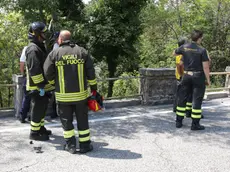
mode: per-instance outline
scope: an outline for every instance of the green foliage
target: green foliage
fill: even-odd
[[[135,79],[131,78],[133,79],[118,80],[114,82],[113,92],[113,96],[118,96],[116,97],[123,96],[128,96],[137,95],[139,91],[139,78]],[[129,73],[125,72],[119,77],[121,77],[126,78],[136,76],[138,77],[139,75],[140,74],[136,71],[132,72]]]
[[[230,20],[226,11],[230,11],[230,0],[225,0],[221,1],[217,0],[170,1],[166,0],[165,1],[149,2],[145,9],[144,7],[141,14],[142,26],[144,31],[139,39],[140,41],[139,52],[141,59],[141,67],[169,67],[174,66],[174,59],[171,54],[173,50],[177,47],[177,42],[180,37],[185,36],[189,37],[190,32],[194,29],[200,29],[204,31],[204,38],[203,45],[210,53],[212,60],[212,69],[216,71],[224,71],[226,64],[229,64],[230,56],[230,46],[229,42],[230,38]]]
[[[145,4],[145,0],[135,0],[137,1],[129,0],[93,0],[90,4],[85,11],[88,22],[85,26],[86,26],[87,33],[89,38],[89,44],[90,50],[97,61],[105,60],[108,65],[108,69],[109,73],[108,77],[114,77],[116,73],[117,67],[119,64],[125,66],[124,68],[126,71],[131,69],[137,66],[137,61],[136,51],[134,45],[138,37],[141,32],[140,25],[140,21],[138,17],[141,7]],[[112,96],[113,81],[109,81],[108,96]]]
[[[7,84],[12,83],[12,74],[19,73],[19,58],[21,54],[21,52],[23,48],[27,43],[26,39],[27,35],[25,24],[22,21],[24,20],[23,16],[18,13],[14,12],[8,13],[1,12],[0,15],[0,36],[1,34],[0,43],[0,55],[1,53],[0,60],[0,84]],[[12,99],[13,89],[3,88],[1,86],[0,93],[0,106],[3,107],[7,107],[12,106]]]
[[[202,29],[204,33],[203,45],[209,52],[212,62],[211,67],[212,71],[224,71],[225,67],[230,63],[230,20],[228,11],[230,11],[230,0],[188,0],[184,1],[180,0],[176,1],[168,0],[151,1],[141,0],[93,0],[86,6],[79,0],[70,1],[66,0],[2,0],[0,3],[1,7],[0,20],[0,49],[1,53],[0,60],[0,77],[1,83],[10,83],[12,73],[18,73],[18,58],[24,45],[27,45],[27,28],[29,23],[39,20],[44,21],[47,25],[53,20],[51,30],[56,31],[62,29],[66,29],[70,30],[76,43],[89,49],[89,52],[95,57],[97,76],[98,79],[117,76],[128,76],[133,75],[132,72],[140,67],[150,67],[154,68],[163,67],[175,67],[175,59],[172,55],[173,50],[177,47],[177,43],[180,37],[189,37],[190,33],[193,29]],[[99,90],[104,95],[111,96],[113,91],[115,96],[129,95],[138,92],[135,80],[120,80],[115,82],[113,89],[113,81],[99,82]],[[217,85],[223,85],[224,78],[213,78],[212,81]]]
[[[19,71],[19,58],[21,54],[21,52],[23,48],[27,43],[26,39],[27,35],[25,24],[21,21],[23,21],[23,16],[18,13],[12,12],[14,13],[0,13],[0,36],[1,34],[0,43],[0,54],[1,52],[0,61],[1,61],[0,66],[0,83],[11,83],[13,73],[18,73]]]

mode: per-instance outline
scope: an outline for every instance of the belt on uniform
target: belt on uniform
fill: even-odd
[[[203,73],[203,71],[184,71],[184,74],[187,74],[192,76],[193,74],[198,73]]]

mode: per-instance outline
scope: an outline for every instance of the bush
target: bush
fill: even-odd
[[[121,79],[114,82],[113,92],[113,96],[115,97],[122,96],[126,96],[135,95],[139,93],[139,78],[135,79],[132,78],[132,79],[123,80]],[[129,73],[125,72],[119,77],[128,77],[139,76],[139,73],[136,71]]]

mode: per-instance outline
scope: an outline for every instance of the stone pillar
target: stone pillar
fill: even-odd
[[[153,104],[166,104],[173,103],[174,96],[176,89],[175,69],[171,68],[159,68],[155,69],[151,68],[141,68],[140,71],[141,80],[140,85],[140,92],[143,96],[142,104],[148,104],[146,105]]]
[[[24,79],[22,75],[13,74],[12,78],[13,82],[13,84],[15,84],[16,85],[14,89],[14,105],[15,113],[15,117],[18,118],[20,114],[20,110],[22,105],[23,93],[23,85]]]
[[[230,76],[228,73],[226,76],[225,87],[230,88]],[[230,66],[227,66],[225,70],[226,72],[230,72]],[[230,89],[228,90],[229,92],[230,95]]]

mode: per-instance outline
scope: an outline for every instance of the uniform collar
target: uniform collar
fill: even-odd
[[[68,41],[64,41],[59,45],[60,47],[65,45],[69,45],[70,44],[70,40],[66,40]]]

